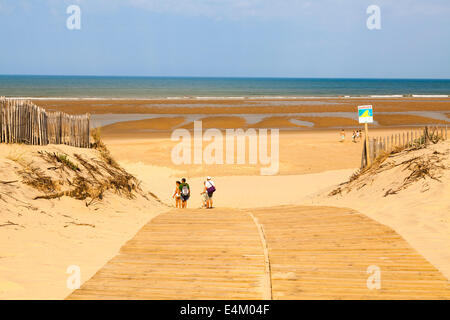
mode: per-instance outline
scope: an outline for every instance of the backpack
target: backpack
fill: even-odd
[[[182,188],[181,193],[184,197],[185,196],[189,195],[189,187],[188,189],[187,185],[183,185]]]
[[[213,183],[209,182],[210,187],[207,188],[208,195],[209,194],[211,194],[215,192],[216,190],[215,185],[214,187]]]

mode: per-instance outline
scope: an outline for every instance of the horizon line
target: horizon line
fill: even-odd
[[[287,79],[310,80],[318,79],[337,80],[439,80],[450,81],[450,78],[431,78],[426,77],[424,78],[412,77],[408,78],[396,77],[325,77],[307,77],[273,76],[199,76],[195,76],[155,75],[100,75],[78,74],[0,74],[0,76],[14,76],[47,77],[95,77],[102,78],[100,77],[133,78],[174,78],[209,79]]]

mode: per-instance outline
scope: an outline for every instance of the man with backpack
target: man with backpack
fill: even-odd
[[[181,183],[179,186],[180,194],[182,202],[182,208],[187,208],[187,202],[190,196],[190,188],[188,183],[187,183],[185,178],[184,177],[181,181]]]

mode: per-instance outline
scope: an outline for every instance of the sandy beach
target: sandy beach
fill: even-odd
[[[221,98],[206,97],[204,98],[150,99],[104,99],[100,98],[92,99],[44,99],[37,99],[32,101],[52,111],[61,111],[71,114],[83,113],[98,114],[192,114],[214,114],[218,112],[227,114],[240,113],[244,114],[253,113],[312,113],[335,112],[354,112],[357,105],[364,104],[374,104],[378,112],[405,112],[428,111],[439,111],[448,112],[450,101],[450,97],[401,97],[375,98],[371,97],[333,98],[292,98],[288,97],[282,98],[250,98],[246,97],[238,98],[227,97]]]

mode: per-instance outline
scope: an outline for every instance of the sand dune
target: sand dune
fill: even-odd
[[[108,260],[116,254],[124,242],[129,239],[147,222],[157,214],[166,210],[157,202],[139,195],[132,201],[111,191],[105,192],[102,201],[96,201],[87,206],[90,199],[80,200],[65,196],[51,200],[33,200],[37,197],[46,193],[24,183],[24,177],[20,172],[33,168],[38,168],[44,171],[46,176],[51,176],[60,171],[67,175],[71,169],[53,169],[51,165],[45,165],[38,152],[42,151],[67,155],[70,160],[82,166],[75,159],[74,154],[78,154],[88,159],[101,161],[97,151],[63,146],[49,146],[45,147],[10,145],[0,145],[0,299],[61,299],[68,295],[72,290],[67,287],[66,282],[69,276],[66,272],[69,266],[76,265],[81,268],[81,281],[86,281]]]

